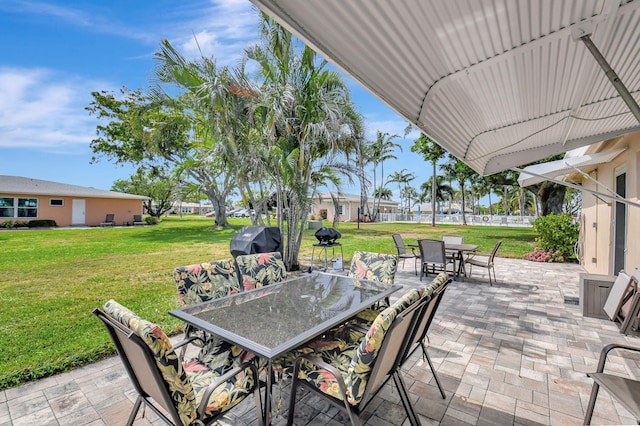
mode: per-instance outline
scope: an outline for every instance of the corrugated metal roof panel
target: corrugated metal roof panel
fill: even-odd
[[[640,95],[640,1],[578,0],[481,0],[452,1],[432,0],[251,0],[400,114],[480,173],[488,174],[536,160],[614,135],[638,129],[639,125],[582,43],[572,38],[572,32],[588,24],[593,28],[592,39],[636,98]]]

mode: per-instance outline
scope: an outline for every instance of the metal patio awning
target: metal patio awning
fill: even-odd
[[[527,187],[542,182],[547,179],[563,176],[592,167],[610,162],[626,149],[622,148],[616,150],[565,158],[561,160],[553,161],[529,166],[524,168],[523,171],[518,178],[518,182],[521,187]]]
[[[484,176],[640,129],[640,110],[637,106],[640,88],[640,0],[519,0],[251,0],[256,5],[450,152]],[[605,64],[612,67],[605,75]]]

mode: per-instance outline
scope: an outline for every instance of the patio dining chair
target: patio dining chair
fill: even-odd
[[[260,395],[260,383],[257,368],[250,362],[244,362],[240,358],[211,356],[207,352],[207,346],[203,347],[198,356],[189,362],[185,362],[175,354],[174,348],[165,333],[157,325],[142,319],[128,309],[110,299],[101,310],[97,308],[92,312],[104,323],[138,395],[126,425],[132,425],[143,402],[166,423],[178,425],[212,424],[250,395],[254,395],[256,406],[256,413],[262,421],[262,411]]]
[[[287,278],[287,273],[285,265],[279,252],[264,253],[240,255],[235,258],[240,276],[241,291],[247,291],[283,281]]]
[[[142,215],[133,215],[133,225],[136,226],[140,225],[144,225],[145,223],[142,219]]]
[[[620,373],[605,372],[607,358],[611,351],[620,355],[634,353],[640,353],[640,347],[621,344],[609,344],[602,349],[599,360],[596,372],[586,374],[594,380],[589,402],[585,415],[584,424],[588,426],[591,422],[596,402],[600,387],[604,388],[610,395],[630,412],[635,418],[637,423],[640,424],[640,381],[630,377],[623,377]],[[633,358],[635,363],[637,358],[637,354]]]
[[[398,260],[402,260],[404,268],[404,263],[406,259],[414,259],[414,267],[415,273],[417,276],[417,263],[420,257],[418,253],[415,252],[414,248],[411,248],[411,253],[408,253],[402,237],[400,234],[392,234],[393,239],[396,247]]]
[[[393,285],[397,271],[398,259],[396,255],[381,253],[359,251],[355,251],[353,255],[348,276],[352,278],[370,280],[379,282],[389,286]]]
[[[446,267],[451,261],[447,258],[445,250],[445,241],[428,239],[420,239],[418,243],[421,259],[421,264],[420,281],[422,281],[423,276],[428,273],[430,268],[432,273],[439,271],[446,272]]]
[[[177,288],[180,304],[186,306],[205,302],[239,292],[240,287],[233,258],[219,260],[177,267],[174,270],[173,275]],[[219,353],[232,349],[229,344],[214,336],[208,335],[202,331],[195,328],[190,324],[185,324],[185,337],[194,339],[194,344],[202,346],[207,342],[212,343],[212,339],[217,340]],[[186,347],[181,350],[183,355]]]
[[[287,423],[292,426],[295,413],[295,405],[297,397],[296,389],[300,384],[320,395],[338,408],[346,411],[352,425],[361,425],[364,412],[378,393],[390,379],[394,381],[411,425],[419,425],[420,421],[414,410],[399,367],[417,316],[429,298],[421,299],[418,291],[414,289],[378,315],[363,339],[335,344],[332,350],[314,351],[298,357],[294,366]]]
[[[441,238],[442,241],[445,242],[445,252],[448,259],[452,261],[455,261],[458,255],[458,251],[454,250],[446,250],[446,244],[464,244],[464,236],[458,235],[453,235],[449,234],[447,235],[442,235]]]
[[[493,281],[497,281],[495,272],[494,263],[494,259],[496,254],[502,243],[502,240],[499,240],[494,247],[492,251],[489,256],[479,256],[475,255],[468,257],[465,261],[465,265],[469,265],[469,272],[468,276],[471,276],[472,267],[475,266],[488,269],[488,271],[490,286],[492,286],[492,280],[491,273],[493,270]]]
[[[429,297],[430,299],[417,321],[414,330],[406,348],[406,352],[403,357],[402,364],[419,348],[421,348],[423,358],[428,364],[431,370],[439,390],[443,399],[446,399],[446,396],[433,364],[428,354],[425,339],[428,339],[427,334],[442,298],[446,290],[452,281],[452,277],[444,272],[442,272],[435,277],[433,281],[422,289],[422,298]]]

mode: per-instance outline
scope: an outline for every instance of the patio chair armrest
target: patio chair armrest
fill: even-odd
[[[328,372],[332,376],[336,379],[338,385],[343,397],[346,401],[347,396],[347,392],[346,385],[342,376],[341,372],[335,367],[327,363],[322,360],[316,358],[309,355],[304,355],[297,358],[295,364],[293,375],[293,380],[298,380],[298,372],[299,372],[301,363],[304,361],[308,362],[315,366]]]
[[[640,352],[640,347],[638,347],[622,344],[617,344],[609,344],[604,347],[601,352],[597,369],[596,373],[603,373],[607,357],[610,351],[616,349],[620,349],[627,350],[635,352]]]
[[[197,409],[199,418],[203,418],[210,398],[213,391],[231,378],[248,369],[251,370],[254,380],[254,384],[252,389],[248,390],[250,392],[254,390],[260,383],[258,372],[256,367],[252,362],[248,361],[230,370],[208,386],[202,397],[201,402]]]
[[[173,344],[174,349],[177,349],[182,347],[186,345],[195,341],[200,340],[200,341],[203,340],[197,337],[193,336],[191,337],[189,337],[175,344]]]

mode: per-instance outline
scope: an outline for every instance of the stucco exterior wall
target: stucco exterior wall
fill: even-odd
[[[613,200],[604,198],[600,199],[593,195],[583,191],[583,212],[584,224],[583,265],[588,272],[600,274],[614,274],[614,232],[615,228],[614,205]],[[609,163],[600,166],[588,174],[600,184],[585,180],[583,182],[583,187],[600,192],[607,192],[607,188],[615,191],[615,178],[618,171],[624,169],[626,173],[626,199],[633,202],[639,203],[640,177],[640,132],[636,132],[611,141],[605,142],[598,148],[598,152],[626,147],[625,151]],[[640,207],[627,206],[626,217],[626,240],[624,260],[624,270],[631,271],[640,267]]]
[[[5,195],[5,196],[19,198],[34,198],[38,199],[38,213],[36,218],[24,218],[0,219],[0,221],[9,220],[15,220],[50,219],[55,221],[58,226],[72,226],[73,200],[85,200],[85,218],[84,223],[76,223],[75,225],[99,226],[105,219],[107,214],[115,214],[116,225],[121,225],[125,222],[133,222],[133,214],[138,215],[142,215],[142,200],[132,199],[101,198],[56,196],[44,195],[18,194]],[[63,199],[63,206],[50,206],[50,199]]]

